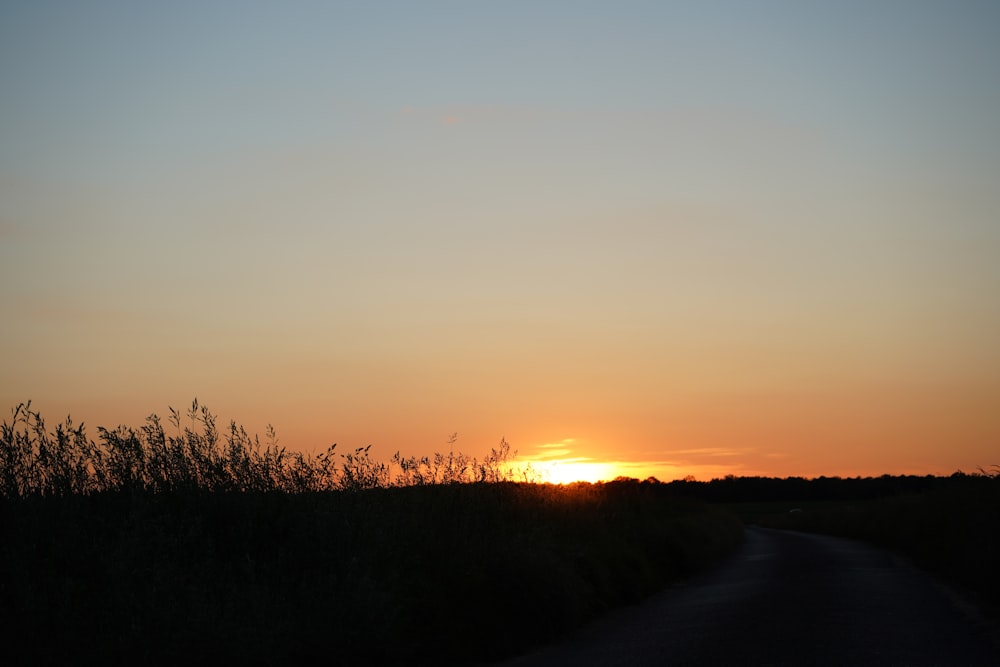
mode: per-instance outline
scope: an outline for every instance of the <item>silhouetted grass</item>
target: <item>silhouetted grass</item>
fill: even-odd
[[[190,427],[172,410],[170,436],[154,416],[140,429],[101,430],[97,444],[68,421],[50,434],[39,416],[24,404],[0,433],[3,497],[0,501],[0,635],[6,664],[150,663],[173,664],[189,660],[258,664],[459,664],[485,661],[512,654],[576,626],[605,609],[641,599],[671,579],[708,564],[734,548],[743,531],[737,518],[715,507],[666,497],[664,485],[633,480],[561,486],[503,481],[511,453],[504,442],[483,461],[455,453],[378,463],[363,449],[335,458],[332,449],[316,458],[283,451],[272,439],[264,446],[235,425],[220,439],[210,414],[195,404],[189,414]]]
[[[389,464],[371,459],[368,447],[337,455],[335,443],[319,455],[311,456],[279,447],[274,429],[269,425],[265,445],[233,421],[223,433],[218,429],[215,416],[195,399],[185,417],[172,407],[166,428],[157,414],[151,414],[139,429],[122,425],[112,429],[98,427],[99,441],[89,440],[83,425],[74,425],[70,417],[49,432],[42,417],[27,402],[14,407],[11,421],[0,424],[0,495],[9,498],[35,496],[81,495],[107,491],[138,490],[152,492],[191,490],[219,491],[294,492],[365,489],[395,486],[508,481],[516,477],[528,482],[533,478],[529,467],[511,468],[511,463],[516,454],[504,440],[482,459],[456,452],[436,453],[431,457],[403,457],[397,453]]]

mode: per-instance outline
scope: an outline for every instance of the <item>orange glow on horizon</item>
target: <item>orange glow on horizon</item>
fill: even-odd
[[[613,463],[574,459],[544,461],[532,465],[538,471],[541,477],[541,481],[556,484],[570,484],[576,482],[588,482],[609,481],[620,475]]]

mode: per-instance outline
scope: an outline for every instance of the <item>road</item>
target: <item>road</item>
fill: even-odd
[[[1000,665],[1000,649],[988,639],[987,629],[967,614],[943,586],[883,550],[846,539],[750,527],[739,551],[721,567],[668,590],[642,605],[615,611],[563,642],[505,663],[509,667],[565,665],[581,666],[704,665],[913,665]]]

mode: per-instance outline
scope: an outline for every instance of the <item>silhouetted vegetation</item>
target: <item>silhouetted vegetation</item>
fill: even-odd
[[[68,418],[51,431],[29,404],[18,405],[0,429],[0,625],[7,663],[135,662],[173,664],[192,656],[229,663],[450,664],[486,661],[510,655],[576,627],[604,609],[639,600],[674,579],[720,559],[740,541],[743,522],[849,536],[896,549],[918,564],[970,589],[997,613],[1000,590],[994,567],[1000,560],[1000,470],[939,477],[800,478],[730,477],[703,482],[618,479],[607,483],[560,486],[534,483],[504,440],[482,459],[456,452],[451,438],[448,452],[375,461],[366,447],[338,455],[335,445],[315,456],[285,450],[270,427],[263,443],[234,423],[221,432],[209,410],[195,402],[184,416],[172,408],[165,426],[155,414],[140,427],[97,428],[97,442]]]
[[[530,468],[515,471],[510,464],[516,454],[504,440],[483,459],[453,452],[423,458],[394,456],[391,465],[371,459],[368,447],[337,455],[335,444],[314,457],[279,447],[274,429],[268,426],[265,444],[234,422],[221,434],[214,415],[195,400],[185,416],[170,407],[169,434],[158,415],[152,414],[141,427],[98,428],[99,440],[89,440],[83,425],[74,425],[69,417],[50,433],[41,415],[26,402],[14,408],[12,421],[0,427],[0,495],[9,498],[40,496],[82,495],[110,491],[141,491],[157,493],[182,490],[298,493],[311,491],[350,490],[409,485],[508,481],[517,476],[531,480]]]
[[[68,419],[51,433],[29,404],[18,406],[0,433],[0,534],[0,621],[5,663],[78,664],[85,663],[176,664],[192,657],[228,664],[451,664],[483,661],[510,655],[578,625],[610,606],[637,601],[671,580],[720,558],[739,542],[743,527],[733,514],[707,504],[671,498],[664,485],[633,480],[563,486],[510,481],[510,447],[503,443],[483,460],[452,452],[379,463],[365,450],[309,456],[282,449],[271,431],[264,445],[234,424],[221,436],[211,413],[195,403],[185,417],[172,409],[166,430],[154,415],[140,428],[99,429],[96,443]]]

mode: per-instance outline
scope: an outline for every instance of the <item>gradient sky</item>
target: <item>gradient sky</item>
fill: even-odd
[[[605,467],[563,469],[552,476],[852,475],[950,472],[1000,464],[1000,4],[985,1],[689,2],[31,2],[0,4],[0,409],[29,399],[52,423],[68,414],[93,426],[129,423],[198,400],[259,434],[271,422],[285,447],[314,452],[336,441],[343,450],[371,443],[378,457],[443,450],[452,431],[467,454],[482,454],[504,437],[528,460],[580,460]]]

